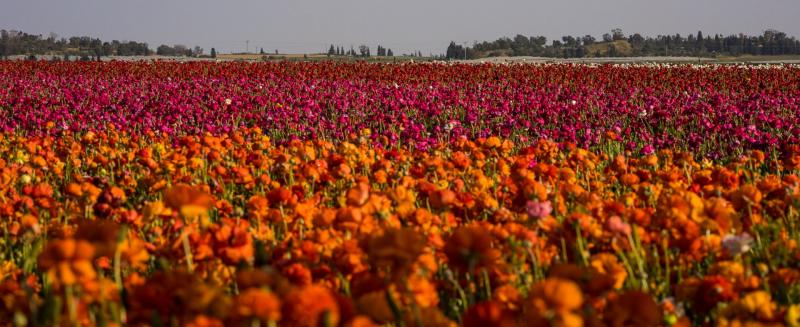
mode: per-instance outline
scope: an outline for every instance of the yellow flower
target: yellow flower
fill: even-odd
[[[771,297],[769,293],[765,291],[755,291],[744,296],[739,302],[742,309],[747,312],[754,315],[761,320],[770,320],[774,317],[775,305],[771,300]]]
[[[786,312],[784,320],[788,326],[793,327],[800,327],[800,304],[790,305]]]

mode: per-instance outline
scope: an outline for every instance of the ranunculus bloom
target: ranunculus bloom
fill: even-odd
[[[526,211],[529,217],[533,219],[538,219],[543,218],[551,214],[553,210],[552,205],[550,201],[541,201],[531,200],[526,203]]]
[[[631,234],[631,226],[623,221],[619,216],[612,216],[607,220],[606,225],[609,231],[626,236]]]
[[[187,218],[191,218],[206,215],[208,210],[214,206],[214,197],[196,187],[194,187],[184,184],[178,184],[165,191],[164,196],[164,201],[166,205],[177,211],[183,216]]]

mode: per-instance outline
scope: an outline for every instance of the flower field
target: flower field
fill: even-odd
[[[0,69],[0,324],[12,326],[457,326],[800,326],[800,67],[707,66],[469,65],[333,63],[59,63],[2,61]]]

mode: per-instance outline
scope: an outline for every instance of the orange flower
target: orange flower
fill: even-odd
[[[189,327],[224,327],[223,322],[215,318],[212,318],[204,315],[200,315],[189,321],[182,326]]]
[[[87,221],[80,224],[74,236],[77,239],[88,241],[92,244],[96,255],[110,257],[114,255],[117,245],[120,226],[112,221],[94,220],[96,221]]]
[[[526,324],[535,325],[549,325],[548,321],[552,321],[556,326],[573,326],[577,327],[583,325],[583,318],[575,312],[583,305],[583,296],[580,289],[577,284],[569,280],[558,278],[549,278],[533,286],[528,297],[524,303],[523,310]]]
[[[70,195],[76,198],[80,198],[83,194],[82,188],[81,188],[80,184],[76,183],[69,183],[66,188],[65,192]]]
[[[336,299],[328,289],[317,285],[312,285],[297,289],[286,295],[282,307],[280,325],[285,326],[309,327],[326,326],[334,326],[338,325],[340,318],[340,312]]]
[[[157,217],[167,217],[172,215],[173,211],[164,205],[164,203],[160,201],[156,201],[154,202],[146,202],[142,211],[143,216],[145,221],[150,221]]]
[[[731,280],[742,280],[745,276],[745,269],[740,262],[733,261],[720,261],[715,263],[709,268],[708,273],[714,275],[718,275],[722,276]]]
[[[720,276],[707,276],[700,281],[700,282],[693,297],[693,309],[697,310],[701,313],[707,313],[717,306],[718,303],[731,301],[737,299],[738,295],[734,289],[732,283],[728,280]]]
[[[431,197],[431,205],[437,208],[446,209],[454,204],[457,200],[456,193],[447,189],[443,189],[445,190],[440,190],[432,192]]]
[[[248,230],[249,224],[245,221],[241,220],[237,221],[226,218],[218,225],[216,225],[211,229],[214,236],[214,248],[215,252],[226,264],[235,265],[241,262],[251,262],[254,257],[254,250],[252,236]]]
[[[502,327],[512,327],[517,325],[512,314],[506,310],[502,304],[492,301],[476,304],[468,309],[462,318],[463,324],[464,327],[498,326]]]
[[[640,180],[639,176],[638,176],[634,174],[627,173],[629,174],[624,174],[620,179],[623,185],[630,187],[638,184]]]
[[[404,317],[405,326],[412,327],[455,327],[458,325],[449,319],[436,307],[430,307],[419,310],[419,314],[414,314],[409,311]]]
[[[501,146],[501,141],[498,137],[492,136],[485,140],[484,145],[486,147],[492,149],[492,148],[496,148]]]
[[[281,316],[281,304],[279,298],[272,293],[263,289],[251,288],[242,292],[234,299],[233,310],[233,315],[238,319],[243,319],[254,318],[266,323],[270,321],[276,322],[280,320]]]
[[[279,187],[270,191],[267,196],[270,203],[286,206],[291,204],[296,201],[296,197],[293,195],[291,190],[283,187]]]
[[[503,307],[509,310],[517,310],[521,301],[522,297],[519,291],[513,286],[507,284],[493,290],[492,299],[503,305]]]
[[[169,321],[172,316],[188,322],[199,316],[221,317],[227,315],[231,303],[221,290],[203,282],[198,275],[180,270],[176,271],[156,272],[141,285],[136,286],[131,290],[130,297],[129,324],[151,324],[155,316],[162,321]]]
[[[262,220],[268,217],[270,209],[268,199],[262,196],[254,195],[248,200],[246,205],[247,211],[248,216],[253,219],[258,220]]]
[[[607,326],[659,326],[661,322],[661,312],[659,307],[649,294],[638,291],[629,291],[611,300],[603,315],[604,320]]]
[[[583,296],[579,287],[573,282],[569,280],[558,278],[548,278],[543,281],[533,286],[526,301],[542,311],[551,310],[558,312],[563,311],[571,311],[580,308],[583,303]]]
[[[45,270],[50,279],[57,286],[69,286],[77,284],[86,284],[96,279],[96,273],[93,267],[92,262],[94,255],[94,247],[88,242],[83,240],[67,239],[50,241],[38,259],[38,263],[40,268]]]
[[[470,226],[468,227],[459,227],[448,239],[445,245],[444,251],[447,257],[449,264],[455,268],[463,271],[472,272],[478,269],[484,269],[493,267],[498,260],[500,255],[498,251],[492,248],[493,237],[489,232],[482,228],[477,226]]]
[[[379,325],[375,323],[369,318],[365,316],[361,315],[355,317],[346,323],[345,322],[344,327],[378,327]]]
[[[358,183],[356,186],[347,191],[346,198],[346,204],[352,206],[360,207],[366,203],[369,197],[369,185],[365,183]]]
[[[283,269],[282,274],[291,282],[296,285],[301,286],[310,286],[313,280],[311,272],[308,268],[299,263],[293,263]]]
[[[388,303],[386,290],[377,290],[361,295],[356,301],[356,306],[360,312],[379,324],[384,325],[392,322],[395,318],[390,305]],[[397,300],[396,292],[393,292],[393,300]]]
[[[409,291],[412,293],[414,302],[419,306],[424,308],[438,305],[439,299],[435,285],[427,279],[415,274],[409,277],[407,281]]]
[[[140,239],[135,233],[128,233],[128,236],[118,245],[122,260],[128,263],[135,269],[144,269],[149,258],[149,254],[146,248],[146,243]]]
[[[389,269],[393,274],[397,275],[405,273],[421,254],[424,247],[424,239],[416,231],[409,229],[386,229],[382,235],[369,238],[364,249],[372,266],[381,269]]]
[[[614,288],[619,289],[623,286],[624,282],[627,277],[627,272],[616,256],[609,253],[600,253],[592,256],[590,260],[590,265],[599,272],[603,274],[607,274],[613,277],[615,281],[614,284]]]
[[[184,184],[178,184],[164,192],[164,201],[167,206],[179,212],[183,217],[188,218],[205,217],[207,211],[214,206],[215,202],[213,197],[201,189]]]

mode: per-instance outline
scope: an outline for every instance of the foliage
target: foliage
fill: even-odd
[[[779,31],[770,29],[757,36],[750,36],[742,34],[725,36],[720,34],[704,37],[702,32],[698,32],[696,36],[691,34],[684,36],[679,34],[671,35],[659,35],[655,37],[645,37],[637,33],[625,37],[621,29],[615,29],[610,33],[603,34],[602,43],[598,43],[593,36],[565,36],[560,40],[553,40],[549,46],[545,37],[517,35],[513,38],[504,37],[493,41],[476,43],[470,48],[466,48],[468,58],[476,58],[498,56],[536,56],[566,58],[596,57],[603,56],[613,57],[622,56],[703,56],[726,55],[738,56],[743,55],[800,55],[800,40]],[[446,51],[446,58],[460,59],[464,57],[465,48],[451,42]],[[623,43],[632,50],[624,53],[612,49],[600,51],[595,50],[600,46],[606,48],[618,46]]]

